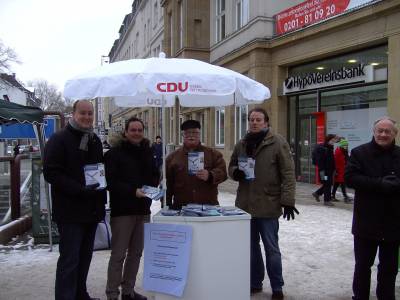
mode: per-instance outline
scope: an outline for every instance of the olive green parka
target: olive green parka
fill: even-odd
[[[282,136],[273,133],[269,127],[268,133],[255,151],[255,179],[251,180],[244,179],[239,181],[235,205],[248,213],[253,217],[266,218],[279,218],[282,214],[282,205],[295,206],[295,185],[296,187],[294,164],[288,143]],[[243,138],[236,144],[229,163],[229,176],[233,179],[233,173],[238,167],[238,157],[246,157],[246,145]]]

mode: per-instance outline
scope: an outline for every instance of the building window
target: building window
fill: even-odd
[[[179,129],[180,129],[182,124],[184,121],[184,117],[185,116],[181,115],[179,117]],[[179,144],[182,145],[183,143],[183,131],[181,131],[179,135]]]
[[[249,13],[249,0],[236,0],[236,30],[240,29],[242,27],[246,24],[248,23]]]
[[[169,127],[168,142],[171,144],[173,144],[173,135],[174,113],[173,108],[169,108]]]
[[[241,105],[243,106],[239,106],[235,107],[235,143],[245,136],[247,132],[248,128],[248,120],[247,122],[248,114],[248,106],[246,105]]]
[[[216,25],[215,23],[216,29],[216,42],[218,42],[222,40],[225,36],[225,0],[216,0]]]
[[[170,51],[170,55],[172,58],[173,54],[173,49],[174,51],[173,42],[174,40],[173,29],[172,14],[169,14],[168,17],[169,31]]]
[[[157,0],[154,2],[153,13],[153,28],[157,26],[156,25],[158,24],[158,4]]]
[[[225,109],[223,108],[217,108],[215,111],[215,145],[218,146],[224,146],[224,121]]]
[[[138,55],[138,51],[139,37],[139,31],[138,33],[137,31],[135,40],[134,45],[134,49],[135,57],[139,56]]]
[[[180,1],[179,4],[179,47],[180,49],[183,48],[183,22],[184,24],[183,17],[183,11],[184,13],[183,6],[183,1]]]

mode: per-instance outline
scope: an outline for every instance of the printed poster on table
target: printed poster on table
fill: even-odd
[[[191,252],[192,236],[192,227],[187,225],[166,224],[156,223],[145,223],[144,256],[144,265],[143,286],[145,290],[158,292],[180,297],[182,296],[187,280]]]

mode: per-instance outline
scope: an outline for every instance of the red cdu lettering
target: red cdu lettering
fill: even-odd
[[[166,83],[162,82],[160,83],[158,83],[157,86],[157,90],[161,92],[165,92],[167,91],[165,87]]]
[[[183,83],[181,81],[180,83],[179,81],[178,86],[179,91],[184,92],[188,89],[188,82],[185,82],[184,85],[186,86],[182,87]]]

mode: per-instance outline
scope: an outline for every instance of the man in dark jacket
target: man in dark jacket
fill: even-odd
[[[104,189],[100,190],[95,186],[86,186],[84,170],[85,165],[103,163],[103,158],[101,141],[93,132],[93,105],[87,99],[74,102],[72,116],[66,128],[56,133],[50,138],[45,147],[43,171],[45,179],[51,184],[53,218],[57,223],[58,230],[60,235],[59,248],[60,255],[57,265],[55,289],[55,299],[76,300],[85,300],[94,299],[89,297],[86,287],[86,281],[92,257],[94,239],[98,222],[104,218],[105,212],[106,193]]]
[[[337,136],[333,134],[328,134],[325,138],[324,144],[317,146],[316,151],[316,166],[318,167],[318,171],[319,179],[323,186],[312,194],[315,199],[319,202],[319,196],[323,194],[324,196],[324,205],[333,206],[331,199],[331,192],[333,183],[333,179],[335,170],[335,164],[333,148],[335,143],[337,140]]]
[[[136,278],[144,245],[144,223],[150,221],[150,210],[151,200],[145,196],[141,188],[145,185],[152,186],[158,186],[159,173],[152,156],[149,141],[144,138],[144,123],[139,119],[132,117],[126,122],[123,140],[117,145],[113,147],[105,154],[106,172],[106,177],[110,193],[111,213],[111,219],[110,223],[112,232],[111,249],[111,254],[108,267],[107,285],[106,289],[107,299],[118,299],[119,293],[119,287],[121,284],[122,300],[143,300],[148,298],[141,295],[134,290]]]
[[[355,189],[355,195],[352,231],[354,238],[355,268],[353,282],[354,299],[369,299],[370,287],[371,266],[373,265],[378,248],[379,248],[379,259],[376,294],[379,300],[395,300],[395,283],[398,270],[398,259],[400,239],[400,201],[399,197],[400,189],[400,147],[395,145],[395,139],[397,132],[394,121],[387,117],[383,117],[375,122],[373,130],[374,135],[372,141],[355,148],[351,151],[351,155],[345,171],[345,180],[347,185]]]

